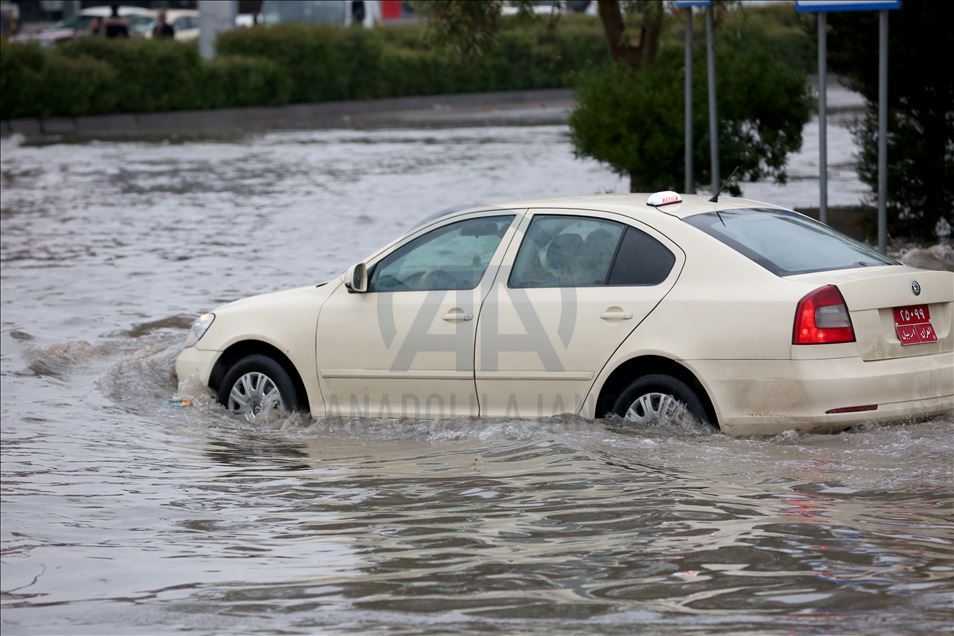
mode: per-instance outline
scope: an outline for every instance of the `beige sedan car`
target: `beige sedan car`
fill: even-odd
[[[524,418],[574,413],[588,418],[614,416],[640,426],[686,414],[732,435],[773,434],[790,429],[811,432],[835,432],[863,422],[929,417],[954,410],[954,274],[906,267],[802,215],[768,204],[725,196],[717,202],[698,196],[666,192],[518,201],[441,212],[329,282],[245,299],[221,307],[197,320],[175,367],[179,379],[209,387],[229,410],[251,421],[274,409],[310,411],[313,416],[444,418],[474,416]]]

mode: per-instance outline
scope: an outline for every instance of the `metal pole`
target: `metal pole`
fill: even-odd
[[[81,9],[81,4],[80,0],[65,0],[62,4],[63,8],[62,15],[62,19],[66,21],[74,17],[80,13]]]
[[[238,5],[237,0],[198,0],[197,5],[199,14],[198,19],[200,31],[199,40],[199,48],[200,56],[204,59],[212,59],[215,55],[215,43],[218,33],[234,29]]]
[[[827,149],[827,56],[826,13],[822,12],[818,14],[818,73],[819,95],[819,185],[820,189],[819,210],[819,218],[822,223],[828,223]]]
[[[718,191],[720,184],[718,133],[716,98],[716,85],[713,34],[713,8],[711,2],[706,9],[707,68],[708,74],[708,96],[710,140],[711,183],[712,193]]]
[[[693,168],[693,157],[694,153],[693,144],[693,61],[692,41],[693,37],[692,6],[686,8],[685,47],[685,120],[684,125],[685,133],[685,166],[684,170],[685,176],[685,192],[690,194],[695,192]]]
[[[887,120],[888,60],[888,11],[882,9],[879,16],[879,101],[878,124],[878,249],[882,254],[886,254],[886,208],[887,186]]]

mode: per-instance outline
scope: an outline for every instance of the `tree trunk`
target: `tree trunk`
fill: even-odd
[[[643,3],[639,45],[634,46],[625,39],[625,25],[619,0],[599,0],[598,11],[608,43],[613,61],[631,67],[638,68],[651,61],[656,57],[662,24],[662,2],[647,1]]]

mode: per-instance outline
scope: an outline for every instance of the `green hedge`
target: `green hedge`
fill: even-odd
[[[217,46],[219,54],[242,55],[270,60],[286,71],[293,84],[291,102],[302,102],[464,92],[530,89],[570,85],[573,73],[588,66],[608,62],[609,56],[602,31],[590,24],[564,25],[551,35],[541,24],[503,31],[497,47],[489,54],[475,60],[464,60],[425,46],[420,27],[392,27],[371,31],[294,24],[234,30],[220,36]]]
[[[298,24],[238,29],[220,35],[217,45],[218,57],[212,61],[200,60],[196,45],[166,40],[79,38],[52,49],[0,41],[0,118],[70,116],[124,112],[143,112],[265,105],[417,95],[564,87],[573,85],[578,72],[609,63],[608,49],[599,19],[588,16],[563,16],[551,29],[545,19],[533,22],[507,21],[492,52],[467,61],[428,45],[422,25],[393,26],[372,30],[319,27]],[[807,67],[812,59],[811,38],[804,38],[804,24],[790,7],[730,11],[718,28],[728,34],[759,24],[792,66]],[[681,20],[670,21],[665,42],[681,46]]]
[[[270,60],[240,56],[222,56],[210,62],[200,60],[195,46],[169,41],[134,40],[120,41],[89,37],[73,40],[51,51],[32,44],[0,43],[0,118],[70,116],[127,112],[152,112],[237,106],[288,104],[291,93],[291,80]]]
[[[2,117],[74,115],[115,111],[117,90],[116,73],[107,63],[87,56],[67,57],[50,54],[36,45],[13,45],[0,44],[0,111]]]
[[[70,116],[126,112],[147,112],[266,105],[383,97],[569,86],[575,71],[608,61],[607,48],[597,20],[568,22],[552,33],[539,23],[504,30],[494,53],[471,61],[452,57],[425,45],[421,26],[390,27],[373,31],[293,24],[233,30],[219,37],[217,59],[202,61],[195,45],[163,40],[111,40],[89,37],[75,39],[53,49],[43,49],[36,45],[0,42],[0,118]]]

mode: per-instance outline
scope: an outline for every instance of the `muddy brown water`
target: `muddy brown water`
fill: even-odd
[[[192,316],[226,300],[326,279],[441,206],[508,197],[622,190],[625,184],[597,164],[574,160],[562,127],[412,131],[285,133],[230,140],[27,145],[5,139],[2,146],[2,354],[0,358],[2,465],[0,624],[4,634],[143,633],[432,633],[465,632],[950,633],[954,611],[954,418],[889,426],[865,426],[841,435],[735,439],[677,426],[634,432],[614,423],[581,420],[315,421],[301,415],[253,425],[233,421],[206,396],[189,409],[171,405],[173,362]]]

